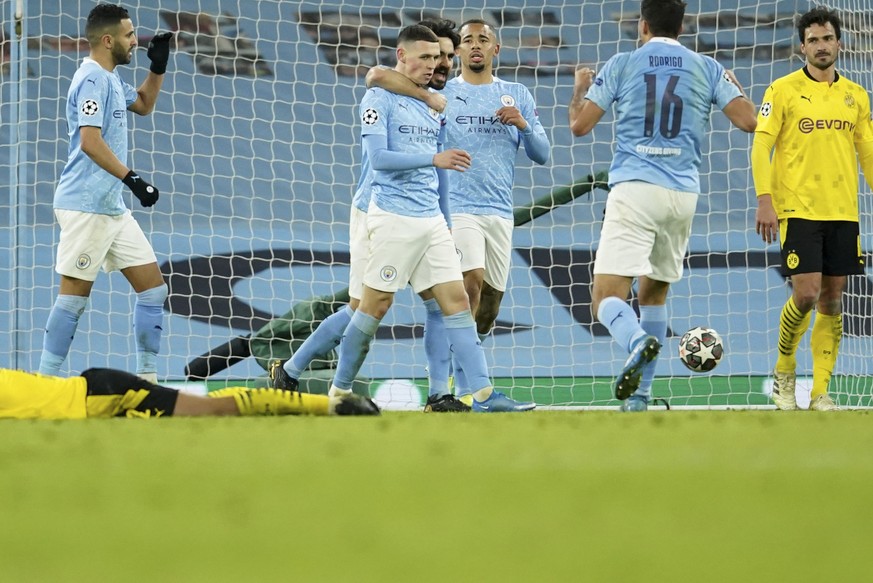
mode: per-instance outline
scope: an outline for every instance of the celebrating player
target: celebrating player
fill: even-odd
[[[335,349],[359,304],[362,291],[364,270],[367,262],[369,243],[366,218],[371,196],[372,171],[366,149],[362,156],[361,176],[353,198],[350,219],[350,269],[349,304],[326,318],[286,362],[272,361],[269,371],[273,387],[296,390],[299,377],[314,359],[325,355]],[[424,410],[428,412],[465,412],[470,410],[470,406],[461,402],[449,392],[448,383],[449,349],[439,306],[428,289],[420,293],[427,311],[424,339],[429,375],[429,395]],[[438,36],[441,54],[428,84],[433,89],[443,89],[451,71],[459,39],[455,23],[449,20],[419,22]],[[405,76],[395,72],[398,82],[417,98],[439,111],[445,108],[445,98],[423,86],[418,85]],[[384,70],[380,66],[370,71],[377,76]]]
[[[796,26],[806,63],[802,69],[774,81],[766,91],[760,111],[751,156],[754,183],[757,194],[756,230],[768,244],[779,237],[783,267],[791,279],[792,294],[781,311],[772,398],[778,409],[795,411],[796,350],[809,325],[813,307],[817,312],[811,335],[813,382],[810,409],[824,411],[839,409],[826,391],[836,363],[842,333],[841,300],[848,276],[865,272],[860,241],[858,201],[858,159],[868,185],[873,177],[873,129],[870,122],[870,103],[866,89],[836,73],[835,64],[840,50],[841,22],[836,12],[819,6],[802,15]],[[826,167],[822,167],[822,155],[827,157]]]
[[[522,143],[527,156],[537,164],[548,162],[550,143],[538,117],[533,97],[523,85],[498,79],[493,76],[493,61],[500,48],[494,28],[481,19],[472,19],[462,24],[460,31],[461,76],[448,81],[444,93],[447,103],[447,146],[463,147],[473,153],[473,161],[468,171],[451,176],[449,189],[453,239],[460,255],[465,287],[477,325],[479,340],[484,341],[494,325],[506,287],[511,259],[513,220],[512,191],[517,150]],[[401,75],[380,71],[380,77],[368,75],[368,87],[372,84],[406,95],[421,98],[404,83],[397,80]],[[463,371],[455,359],[456,393],[462,400],[472,401]],[[516,407],[529,409],[530,403],[517,403]]]
[[[575,136],[588,135],[612,103],[616,102],[616,150],[609,173],[610,191],[594,267],[592,311],[620,346],[630,353],[615,383],[615,394],[625,411],[646,411],[650,397],[656,359],[667,332],[666,300],[670,283],[680,280],[699,189],[700,148],[713,104],[717,105],[737,128],[751,133],[756,127],[755,111],[733,74],[710,57],[702,56],[682,46],[677,40],[682,28],[686,4],[680,0],[643,0],[638,28],[642,46],[634,51],[613,56],[595,78],[593,70],[583,67],[576,70],[574,93],[569,108],[570,129]],[[626,301],[634,278],[639,278],[640,319]]]
[[[461,43],[459,48],[461,75],[448,83],[445,92],[450,113],[447,117],[447,146],[456,148],[463,144],[474,159],[469,171],[451,176],[450,193],[454,243],[460,255],[465,287],[477,325],[480,341],[484,341],[495,323],[508,279],[512,252],[513,206],[512,193],[517,151],[521,143],[528,158],[538,164],[545,164],[549,159],[550,143],[538,117],[533,97],[521,83],[503,81],[493,76],[493,60],[498,55],[500,47],[495,30],[482,19],[467,20],[460,28]],[[470,391],[462,368],[455,357],[456,393],[463,400]]]
[[[475,407],[484,412],[513,411],[505,395],[493,390],[463,283],[460,265],[448,227],[449,220],[446,170],[462,172],[470,167],[471,155],[460,149],[441,150],[444,142],[443,117],[416,99],[374,88],[367,91],[361,103],[363,146],[372,167],[372,196],[367,216],[370,243],[361,301],[351,320],[340,346],[337,371],[330,390],[332,394],[348,390],[365,358],[379,323],[391,306],[395,292],[410,283],[417,293],[428,289],[439,304],[451,349],[458,357],[471,385]],[[398,38],[396,70],[420,85],[425,85],[432,75],[440,53],[438,38],[427,27],[412,25],[403,29]]]
[[[127,166],[128,144],[126,109],[143,116],[154,109],[168,63],[171,33],[158,34],[150,41],[147,54],[151,62],[149,74],[137,90],[124,82],[116,70],[117,65],[129,64],[138,41],[128,11],[117,5],[99,4],[90,11],[84,31],[91,50],[75,74],[67,98],[66,114],[70,139],[68,160],[61,174],[54,198],[54,208],[61,232],[57,250],[56,270],[60,275],[60,290],[48,318],[39,368],[43,375],[57,375],[68,354],[81,315],[84,311],[98,272],[120,270],[137,294],[133,320],[137,352],[137,374],[152,382],[156,381],[156,361],[162,334],[163,305],[168,293],[151,246],[123,200],[122,185],[126,185],[146,208],[158,202],[159,191]]]
[[[272,389],[251,389],[240,387],[231,387],[211,392],[207,397],[188,394],[148,382],[138,376],[119,370],[94,367],[83,372],[81,376],[62,378],[0,368],[0,418],[39,419],[70,419],[118,417],[135,417],[144,418],[174,416],[287,415],[379,415],[379,409],[371,400],[354,394],[347,394],[331,397]]]

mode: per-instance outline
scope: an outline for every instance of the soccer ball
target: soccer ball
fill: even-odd
[[[688,369],[695,372],[707,372],[713,370],[724,356],[724,347],[720,336],[715,330],[698,326],[689,330],[684,334],[679,343],[679,358]]]

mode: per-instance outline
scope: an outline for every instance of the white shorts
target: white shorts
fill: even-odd
[[[367,226],[367,213],[352,205],[351,209],[349,227],[350,261],[349,292],[350,297],[360,301],[362,292],[364,273],[366,269],[369,252],[369,240]]]
[[[114,271],[157,262],[156,256],[148,240],[129,210],[120,215],[106,215],[68,210],[56,209],[55,215],[60,227],[60,237],[57,250],[57,261],[56,272],[62,275],[93,282],[101,268],[106,272]]]
[[[617,183],[609,193],[602,230],[594,264],[594,274],[605,274],[632,277],[647,276],[655,280],[670,283],[681,280],[684,260],[698,197],[697,193],[678,191],[639,181]]]
[[[367,215],[369,238],[369,257],[364,275],[364,284],[371,288],[386,292],[396,292],[410,284],[417,294],[438,284],[462,280],[460,264],[453,240],[442,215],[424,218],[403,216],[387,212],[371,203]]]
[[[452,233],[460,260],[463,273],[476,269],[484,269],[484,281],[498,291],[505,291],[511,262],[513,220],[491,215],[453,214],[452,219],[453,224]]]

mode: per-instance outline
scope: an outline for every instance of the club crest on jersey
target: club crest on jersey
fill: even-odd
[[[83,253],[77,258],[76,263],[76,267],[81,270],[86,269],[91,265],[91,259],[89,255]]]
[[[431,116],[431,117],[435,119],[438,118],[439,114],[440,113],[436,110],[432,108],[429,108],[429,113]]]
[[[855,103],[854,97],[851,94],[847,93],[844,98],[844,102],[847,107],[854,107]]]
[[[771,114],[772,106],[770,102],[766,102],[761,105],[760,113],[762,117],[767,117]]]
[[[383,281],[388,282],[392,282],[397,276],[397,272],[395,267],[388,265],[390,266],[384,266],[380,271],[380,276]]]
[[[500,97],[500,102],[501,102],[503,106],[510,107],[515,105],[515,101],[513,97],[511,95],[505,94]]]
[[[789,269],[796,269],[800,263],[800,259],[798,255],[792,250],[787,256],[786,260],[786,264]]]
[[[379,118],[378,112],[373,108],[367,108],[362,115],[362,122],[366,125],[373,125],[378,122]]]
[[[99,105],[96,100],[90,99],[86,99],[82,104],[81,111],[84,115],[89,116],[93,116],[99,112]]]

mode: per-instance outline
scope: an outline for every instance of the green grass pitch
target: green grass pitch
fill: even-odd
[[[586,581],[868,581],[873,520],[870,490],[873,479],[873,419],[869,412],[673,411],[631,415],[608,412],[536,412],[518,415],[446,415],[388,412],[380,418],[273,418],[118,420],[70,422],[0,421],[0,573],[4,581]]]

